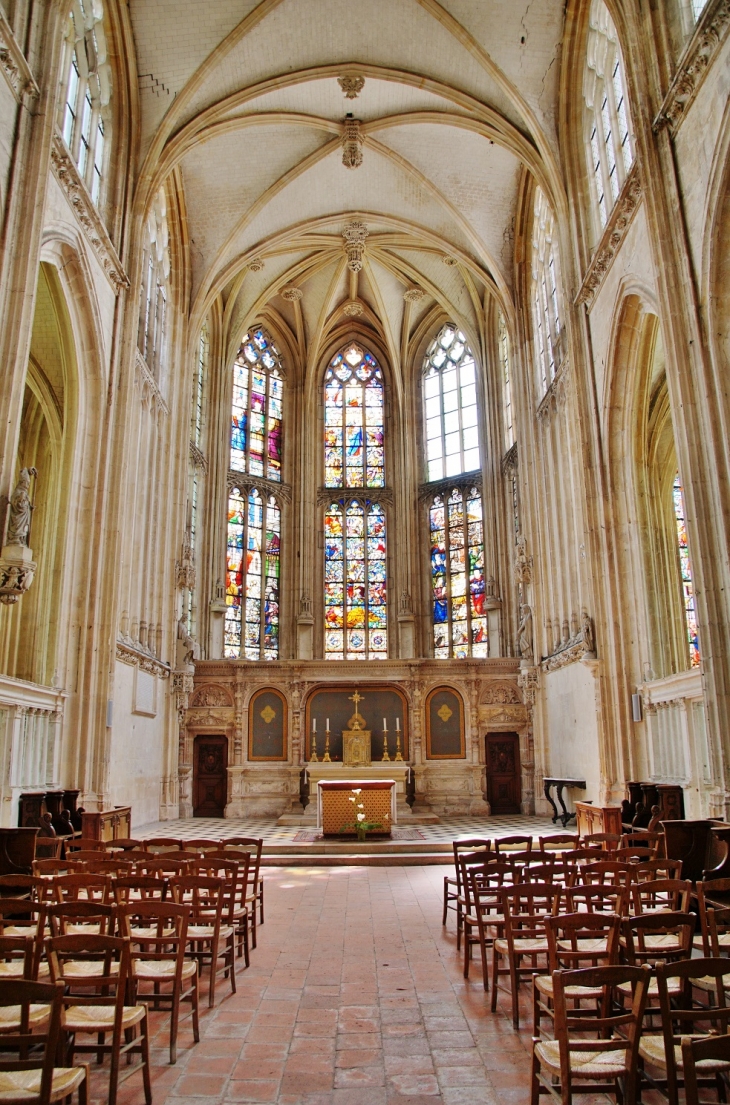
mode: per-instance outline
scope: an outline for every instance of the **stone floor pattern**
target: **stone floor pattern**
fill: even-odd
[[[521,1105],[529,1101],[530,1015],[525,991],[522,1032],[514,1032],[506,1014],[508,999],[503,994],[497,1015],[490,1014],[478,966],[465,982],[456,948],[453,912],[445,929],[440,925],[444,866],[266,869],[266,919],[249,970],[238,970],[236,996],[222,983],[213,1010],[203,1013],[200,1044],[193,1046],[189,1019],[181,1027],[177,1066],[167,1065],[168,1018],[160,1012],[152,1017],[154,1105],[222,1105],[237,1102],[275,1102],[282,1105]],[[141,1105],[144,1101],[139,1073],[121,1087],[118,1105]],[[95,1104],[106,1101],[106,1071],[92,1074],[92,1097]]]

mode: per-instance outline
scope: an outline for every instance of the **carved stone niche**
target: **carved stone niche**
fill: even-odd
[[[212,684],[201,686],[196,692],[191,703],[191,707],[231,707],[233,704],[231,696],[228,690],[223,686]]]

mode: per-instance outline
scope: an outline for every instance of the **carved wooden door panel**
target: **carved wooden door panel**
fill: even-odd
[[[223,817],[227,800],[227,737],[217,736],[199,736],[195,738],[194,753],[194,817]]]
[[[515,733],[492,733],[486,735],[487,797],[493,814],[519,813],[521,809],[521,774],[519,744],[519,736]]]

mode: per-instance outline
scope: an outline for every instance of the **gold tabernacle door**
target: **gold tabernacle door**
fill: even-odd
[[[371,766],[371,731],[363,728],[364,718],[358,711],[356,702],[355,712],[349,719],[349,730],[343,730],[343,764],[347,766]],[[354,697],[359,700],[360,696],[356,693]]]

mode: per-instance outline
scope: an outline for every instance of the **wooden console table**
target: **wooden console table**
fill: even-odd
[[[552,819],[554,824],[560,819],[564,828],[575,814],[568,813],[563,797],[563,791],[564,787],[586,790],[586,781],[572,778],[544,777],[543,782],[545,797],[553,810],[554,815]],[[550,792],[553,785],[556,789],[556,795],[562,809],[562,814],[560,814]]]
[[[85,810],[82,815],[82,837],[108,841],[119,839],[126,839],[131,837],[131,806],[119,806],[109,810],[90,812]]]

